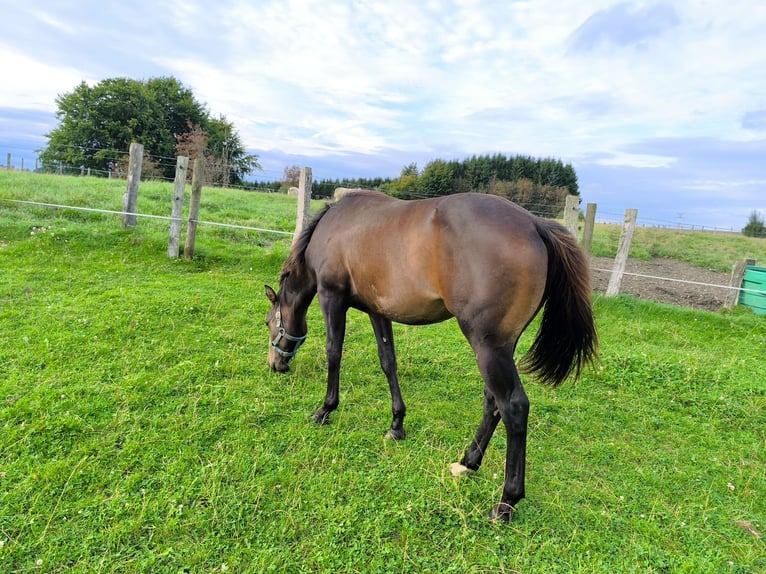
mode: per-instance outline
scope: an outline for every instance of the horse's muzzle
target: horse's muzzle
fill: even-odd
[[[267,361],[268,365],[272,371],[280,373],[287,373],[290,369],[288,360],[274,352],[272,348],[268,355]]]

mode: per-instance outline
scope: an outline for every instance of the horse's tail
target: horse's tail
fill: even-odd
[[[560,384],[574,371],[577,378],[585,365],[596,357],[598,340],[592,309],[589,265],[585,255],[570,232],[560,224],[550,220],[536,219],[537,231],[548,249],[548,264],[546,284],[543,300],[544,307],[538,332],[534,341],[522,360],[520,365],[524,373],[536,373],[541,382],[556,385]]]

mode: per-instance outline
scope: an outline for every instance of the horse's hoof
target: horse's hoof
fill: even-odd
[[[385,439],[396,440],[396,441],[400,440],[404,440],[406,436],[404,429],[395,430],[393,429],[389,429],[384,436]]]
[[[494,522],[504,522],[509,523],[512,517],[513,508],[510,504],[501,502],[492,507],[490,514],[490,519]]]
[[[321,409],[315,413],[312,418],[314,422],[319,425],[325,425],[329,424],[330,420],[329,413],[325,412],[324,413]]]
[[[450,471],[453,477],[459,477],[464,476],[471,470],[460,463],[456,462],[450,465]]]

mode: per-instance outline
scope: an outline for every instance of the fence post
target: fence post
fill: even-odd
[[[11,154],[9,151],[7,154],[7,170],[10,171],[12,166],[11,155]]]
[[[310,214],[310,206],[312,179],[312,171],[310,167],[302,167],[300,172],[298,200],[296,224],[295,232],[293,238],[293,244],[296,242],[302,231],[309,224]]]
[[[564,214],[564,219],[565,225],[576,239],[577,238],[578,232],[579,202],[579,196],[567,195],[566,200]]]
[[[129,157],[129,162],[126,191],[123,200],[123,211],[122,228],[132,227],[136,227],[136,210],[138,190],[141,174],[143,155],[143,145],[133,141],[130,146]]]
[[[585,222],[584,224],[583,235],[581,246],[584,252],[588,255],[591,253],[592,239],[595,223],[595,219],[597,208],[597,204],[593,203],[588,203],[586,207]]]
[[[178,156],[175,175],[169,239],[168,252],[168,258],[176,258],[179,256],[180,244],[180,238],[182,226],[182,215],[189,158],[184,156]]]
[[[605,294],[607,297],[616,296],[619,292],[620,286],[625,269],[636,223],[638,210],[636,209],[626,209],[624,219],[624,223],[619,245],[612,272]]]
[[[746,259],[736,262],[733,267],[729,285],[731,288],[727,294],[723,307],[730,308],[738,304],[740,292],[745,271],[747,266],[755,265],[755,259]]]
[[[194,255],[196,239],[196,232],[198,223],[198,219],[202,188],[204,181],[204,168],[205,164],[204,160],[198,158],[194,160],[193,169],[191,197],[186,237],[184,251],[184,259],[191,260]]]

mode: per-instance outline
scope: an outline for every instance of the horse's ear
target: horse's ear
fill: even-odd
[[[265,286],[265,290],[267,298],[268,298],[273,305],[277,302],[277,295],[275,291],[270,286],[266,285]]]

